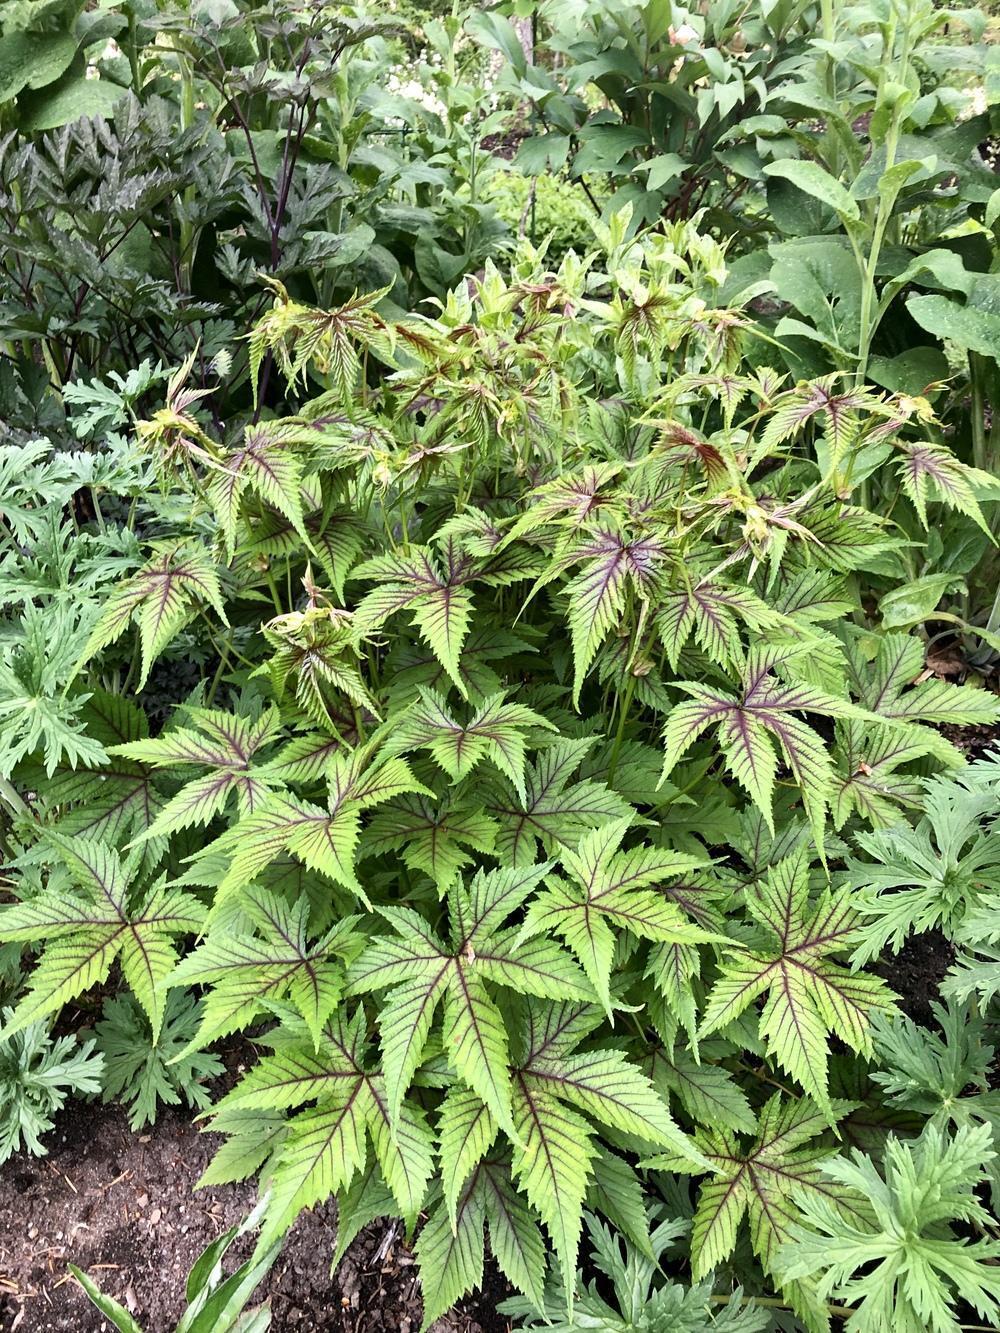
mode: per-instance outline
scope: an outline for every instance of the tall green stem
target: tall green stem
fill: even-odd
[[[886,176],[895,165],[905,102],[898,95],[892,108],[885,140],[885,161],[880,182],[879,199],[869,247],[868,259],[862,270],[862,293],[857,365],[855,383],[860,387],[866,378],[873,337],[878,324],[877,307],[876,273],[885,236],[899,193],[899,187],[890,183],[883,186]],[[890,73],[895,83],[905,86],[911,53],[911,26],[908,21],[904,25],[898,60],[892,58],[896,48],[896,20],[895,12],[888,28],[876,99],[876,113],[885,104],[886,86]]]
[[[194,186],[189,186],[182,195],[182,215],[180,220],[179,279],[181,288],[185,293],[191,290],[195,235],[193,220],[191,216],[195,195]],[[178,53],[177,59],[181,78],[180,111],[180,127],[182,135],[195,125],[195,83],[192,68],[186,56]]]

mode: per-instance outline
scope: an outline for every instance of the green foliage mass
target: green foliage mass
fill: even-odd
[[[54,1127],[54,1117],[71,1095],[81,1096],[100,1092],[104,1058],[94,1051],[94,1040],[79,1042],[72,1034],[53,1038],[45,1024],[39,1021],[0,1041],[0,1164],[22,1149],[40,1156],[47,1152],[40,1138]],[[5,1022],[10,1016],[11,1010],[5,1007],[1,1012]]]
[[[46,1030],[102,1005],[103,1090],[147,1124],[162,1101],[199,1107],[222,1142],[201,1183],[260,1177],[260,1236],[254,1260],[223,1281],[217,1252],[200,1263],[190,1333],[221,1312],[265,1328],[244,1306],[300,1212],[335,1197],[338,1261],[364,1225],[394,1217],[414,1247],[428,1327],[498,1265],[528,1326],[653,1330],[948,1330],[997,1318],[996,996],[1000,991],[997,757],[966,764],[954,728],[995,728],[998,375],[993,303],[1000,199],[977,153],[997,90],[994,58],[931,4],[642,6],[534,5],[534,53],[499,11],[429,17],[409,36],[347,7],[225,3],[202,8],[7,6],[0,46],[8,137],[0,143],[0,213],[24,241],[0,262],[0,794],[4,864],[0,961],[15,990],[0,1035],[17,1068],[8,1152],[36,1142],[67,1087],[97,1092],[98,1058]],[[893,959],[928,932],[954,959],[926,1027],[899,1007]],[[259,1058],[211,1107],[203,1089],[224,1038],[253,1042]],[[530,189],[559,224],[547,251],[521,222]],[[482,143],[524,125],[533,131],[502,173]],[[43,39],[21,84],[11,73],[24,35]],[[111,96],[110,116],[81,119],[78,99]],[[86,1289],[112,1323],[130,1319],[91,1285]]]

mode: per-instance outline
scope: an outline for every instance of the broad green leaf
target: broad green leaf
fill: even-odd
[[[907,309],[919,326],[945,341],[953,343],[963,350],[977,352],[988,358],[995,358],[1000,341],[1000,315],[968,305],[964,305],[940,295],[912,296],[906,302]]]
[[[939,604],[943,596],[960,582],[954,575],[942,573],[926,575],[892,589],[880,599],[879,606],[883,627],[888,628],[906,627],[922,622],[930,617]]]
[[[832,208],[845,220],[856,221],[860,215],[857,202],[840,182],[816,163],[807,160],[782,159],[764,165],[764,174],[769,177],[778,176],[790,181],[800,190]]]

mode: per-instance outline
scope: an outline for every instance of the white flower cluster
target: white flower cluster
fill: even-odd
[[[448,111],[442,99],[419,79],[413,76],[402,66],[391,69],[385,86],[389,93],[417,103],[430,113],[443,118]]]

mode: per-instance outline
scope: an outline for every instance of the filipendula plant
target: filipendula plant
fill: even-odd
[[[736,1285],[790,1307],[811,1331],[829,1315],[813,1281],[783,1276],[774,1260],[865,1098],[840,1086],[873,1057],[871,1021],[892,1008],[890,988],[849,963],[862,938],[864,900],[841,866],[855,833],[900,824],[923,802],[927,774],[963,762],[935,724],[992,722],[1000,710],[986,690],[923,678],[923,642],[869,623],[857,589],[901,547],[893,521],[861,505],[842,479],[857,448],[876,448],[890,477],[922,427],[898,397],[825,380],[793,385],[752,365],[753,313],[724,303],[725,251],[690,223],[638,238],[627,210],[597,227],[598,248],[547,271],[531,247],[452,292],[432,317],[396,319],[377,290],[332,309],[311,308],[279,284],[249,343],[255,377],[283,375],[297,413],[221,426],[209,392],[187,388],[188,364],[167,381],[168,407],[135,427],[160,491],[135,501],[147,533],[119,579],[92,608],[73,686],[92,693],[81,710],[105,757],[46,776],[33,756],[12,774],[28,810],[17,902],[0,910],[0,933],[39,952],[13,1026],[47,1015],[119,967],[158,1040],[171,992],[198,993],[201,1015],[176,1064],[229,1034],[247,1033],[266,1053],[212,1110],[211,1127],[225,1138],[202,1183],[261,1175],[263,1254],[306,1209],[333,1195],[338,1207],[337,1259],[367,1222],[394,1216],[416,1246],[427,1326],[484,1277],[487,1252],[538,1311],[545,1305],[548,1249],[566,1318],[572,1318],[585,1211],[645,1246],[644,1199],[655,1184],[696,1220],[671,1260],[671,1278]],[[179,663],[203,660],[206,679],[148,721]],[[930,526],[948,499],[926,498]]]

